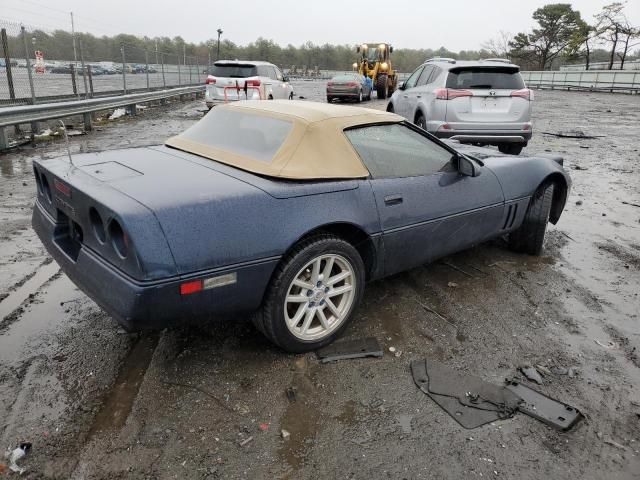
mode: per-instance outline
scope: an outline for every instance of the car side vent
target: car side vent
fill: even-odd
[[[513,212],[508,228],[511,228],[513,225],[517,214],[518,208],[518,204],[515,204],[513,210]]]
[[[507,229],[507,225],[508,225],[510,220],[512,209],[513,206],[509,204],[503,227],[503,230]]]

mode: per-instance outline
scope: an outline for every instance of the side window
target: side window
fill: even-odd
[[[268,77],[270,76],[270,72],[268,67],[264,66],[258,66],[257,68],[257,72],[258,76],[264,77]]]
[[[438,67],[434,66],[433,69],[433,70],[428,80],[427,79],[427,84],[430,84],[436,81],[436,80],[440,75],[442,73],[442,69]]]
[[[274,66],[275,70],[276,78],[278,81],[283,81],[283,75],[279,68],[275,67]]]
[[[270,66],[268,66],[269,73],[269,77],[274,80],[278,79],[277,78],[276,72],[274,67]]]
[[[416,86],[420,86],[424,85],[428,83],[428,80],[434,68],[432,65],[429,65],[425,67],[418,80]]]
[[[407,89],[412,88],[415,86],[418,79],[424,67],[425,66],[421,66],[415,70],[405,82],[405,88]]]
[[[349,129],[344,132],[368,169],[373,178],[390,178],[424,176],[454,170],[452,153],[431,140],[403,124],[385,124]]]

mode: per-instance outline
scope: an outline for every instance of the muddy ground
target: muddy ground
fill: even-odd
[[[128,335],[65,277],[49,258],[29,225],[35,190],[31,160],[51,158],[63,152],[60,141],[21,149],[0,157],[0,444],[2,449],[23,440],[34,443],[23,478],[226,478],[339,479],[420,478],[607,479],[640,478],[640,336],[638,327],[640,308],[640,96],[536,91],[534,139],[523,155],[552,151],[564,155],[575,184],[560,224],[550,227],[542,258],[513,254],[499,240],[369,285],[359,312],[346,333],[348,339],[375,335],[386,350],[385,357],[320,364],[313,355],[289,355],[273,347],[242,318],[210,326]],[[415,387],[409,372],[410,360],[431,357],[495,383],[515,374],[522,363],[571,369],[571,375],[546,374],[541,390],[582,410],[587,419],[565,434],[523,415],[466,431]],[[202,101],[145,110],[138,119],[121,119],[70,141],[73,151],[93,151],[159,143],[202,117]],[[590,140],[560,139],[539,132],[577,129],[606,137]],[[297,83],[298,95],[322,101],[322,83]],[[280,437],[281,428],[291,432],[287,440]],[[373,100],[371,107],[384,108],[383,102]],[[288,388],[295,390],[295,400],[286,396]]]

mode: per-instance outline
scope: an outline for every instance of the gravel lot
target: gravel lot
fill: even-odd
[[[560,224],[549,229],[544,257],[513,254],[499,240],[369,285],[362,305],[345,337],[376,336],[387,352],[383,358],[320,364],[313,354],[292,356],[272,347],[244,318],[204,327],[127,335],[52,264],[29,224],[35,189],[31,165],[33,158],[52,158],[64,152],[60,141],[28,147],[0,156],[0,439],[2,448],[22,440],[34,443],[23,478],[152,478],[413,479],[417,478],[610,479],[640,478],[640,334],[638,328],[640,308],[640,96],[536,91],[533,140],[522,155],[552,151],[563,155],[575,183]],[[409,361],[426,356],[496,383],[516,374],[523,363],[572,368],[575,375],[546,375],[540,390],[580,409],[588,418],[565,434],[523,415],[466,431],[416,388],[409,373]],[[138,119],[124,118],[99,127],[89,135],[71,138],[72,150],[84,152],[159,143],[201,118],[204,103],[196,101],[146,109]],[[573,129],[606,136],[591,140],[562,139],[539,133]],[[323,83],[296,83],[296,94],[322,101]],[[440,313],[448,322],[422,308],[421,303]],[[291,387],[296,393],[294,402],[284,393]],[[384,102],[373,100],[369,106],[384,109]],[[287,440],[280,437],[281,428],[291,432]],[[395,347],[400,355],[389,354],[388,347]]]

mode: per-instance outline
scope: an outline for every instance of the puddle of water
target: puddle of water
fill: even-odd
[[[65,311],[66,307],[62,306],[61,302],[79,297],[77,289],[67,277],[62,275],[55,277],[38,289],[38,295],[34,302],[26,305],[25,310],[0,336],[0,361],[10,363],[28,350],[41,352],[46,346],[46,336],[66,321],[69,315]],[[7,298],[2,304],[9,300]]]
[[[158,335],[148,335],[138,339],[123,362],[116,380],[113,386],[107,393],[101,409],[97,415],[89,432],[88,438],[89,440],[97,433],[108,430],[116,430],[122,427],[128,418],[159,339]]]
[[[32,294],[38,291],[40,287],[59,271],[58,263],[52,262],[49,264],[39,267],[35,274],[20,287],[8,295],[5,299],[0,302],[0,321],[13,312],[17,308]]]
[[[294,372],[291,386],[296,390],[296,400],[290,403],[281,419],[281,427],[289,432],[290,436],[278,451],[278,455],[282,461],[291,467],[294,471],[298,471],[303,465],[307,450],[311,447],[308,443],[313,441],[319,428],[320,420],[320,414],[313,402],[314,395],[316,394],[308,364],[305,357],[300,357],[294,363]]]

